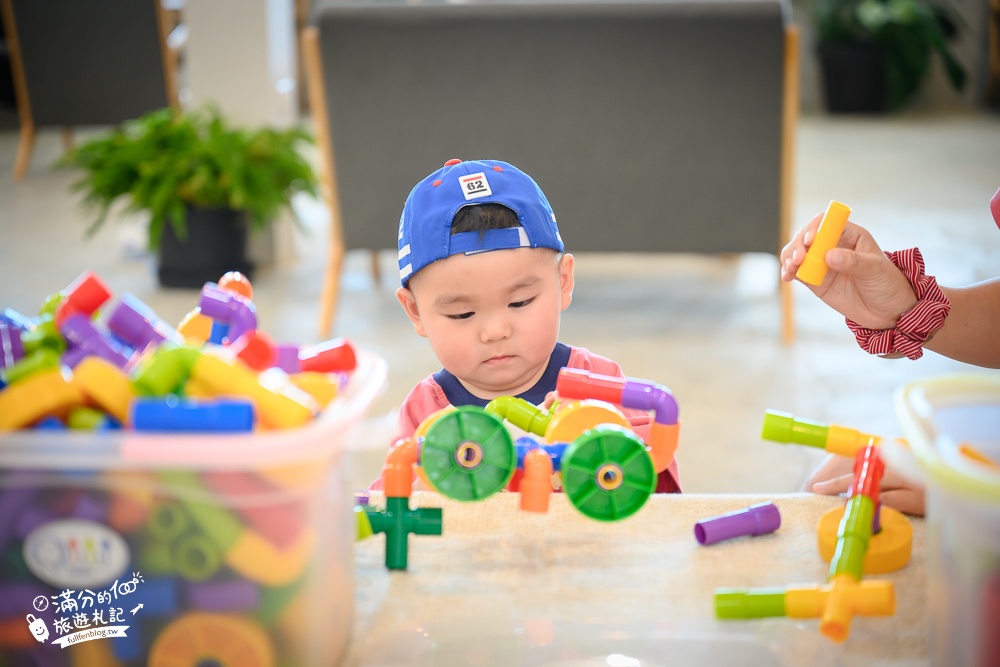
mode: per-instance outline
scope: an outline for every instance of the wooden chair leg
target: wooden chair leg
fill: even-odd
[[[796,331],[794,312],[794,301],[793,284],[790,282],[781,281],[779,277],[779,287],[781,307],[781,322],[782,342],[786,344],[794,343]]]
[[[330,255],[327,263],[321,295],[321,305],[319,323],[319,334],[320,340],[328,339],[331,334],[334,316],[339,298],[339,285],[344,256],[343,247],[338,244],[331,244]]]
[[[13,180],[17,182],[23,179],[27,171],[35,139],[35,126],[31,123],[21,125],[20,136],[15,162],[13,174]]]
[[[794,170],[795,138],[799,115],[799,100],[800,42],[798,28],[793,25],[786,28],[783,81],[781,183],[778,252],[780,256],[780,248],[790,240],[792,232],[793,174]],[[790,344],[795,340],[795,326],[792,283],[781,281],[779,276],[779,289],[781,305],[781,338],[783,343]]]
[[[62,142],[64,151],[67,152],[73,148],[74,142],[74,133],[72,127],[68,126],[64,126],[61,131]]]
[[[371,271],[374,284],[377,285],[380,283],[380,275],[379,252],[376,248],[370,251]]]

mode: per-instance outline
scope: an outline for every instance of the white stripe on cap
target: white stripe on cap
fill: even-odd
[[[398,260],[402,260],[410,254],[410,246],[411,245],[407,244],[400,249],[399,248],[398,255]]]
[[[523,226],[518,226],[517,228],[519,236],[519,243],[521,247],[530,247],[530,241],[528,238],[527,233]]]
[[[407,264],[400,268],[400,278],[401,282],[405,282],[407,278],[412,272],[412,264]]]

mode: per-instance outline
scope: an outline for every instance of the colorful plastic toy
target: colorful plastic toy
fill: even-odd
[[[77,315],[92,316],[111,296],[111,292],[99,277],[88,270],[80,276],[61,293],[54,315],[56,325],[60,325],[70,316]]]
[[[176,344],[184,343],[178,331],[159,319],[149,307],[131,295],[127,294],[122,297],[120,302],[110,315],[106,323],[110,331],[132,348],[141,351],[150,346],[156,346],[166,341]]]
[[[412,439],[402,439],[397,442],[390,453],[383,471],[386,506],[380,509],[365,502],[354,506],[357,530],[356,539],[359,541],[380,532],[386,534],[385,564],[388,569],[407,569],[409,534],[438,535],[442,534],[442,510],[438,508],[409,508],[409,501],[413,485],[413,468],[418,458],[418,444]]]
[[[329,470],[313,459],[296,464],[267,466],[252,472],[215,469],[132,469],[130,463],[104,471],[76,470],[74,461],[56,461],[54,470],[7,469],[0,487],[0,664],[80,665],[171,664],[270,665],[280,650],[282,664],[305,664],[315,655],[314,616],[329,591],[309,584],[315,580],[330,581],[319,531],[313,528],[321,504],[303,488],[319,488]],[[140,300],[126,294],[116,305],[98,277],[88,273],[46,299],[33,318],[7,308],[0,315],[0,446],[10,430],[48,429],[37,437],[44,456],[45,443],[73,437],[67,430],[118,428],[169,433],[161,441],[165,449],[183,441],[176,433],[304,426],[336,397],[356,365],[354,345],[342,338],[303,348],[294,345],[297,368],[289,373],[268,362],[268,338],[247,315],[253,290],[244,277],[222,277],[215,295],[226,307],[217,321],[198,309],[183,332],[164,323]],[[42,583],[25,561],[25,541],[37,530],[64,519],[84,519],[118,533],[128,546],[129,568],[146,574],[140,597],[115,601],[128,636],[79,643],[65,650],[40,645],[32,635],[25,614],[43,617],[55,636],[56,611],[33,608],[35,598],[52,599],[55,584]],[[130,441],[155,442],[159,435],[107,437],[108,462],[116,461],[113,447]],[[215,324],[230,333],[255,325],[235,340],[207,341]],[[105,446],[105,439],[85,437],[83,447]],[[73,594],[91,595],[81,584]]]
[[[694,533],[697,540],[700,544],[707,546],[725,540],[743,536],[756,536],[770,533],[775,531],[781,526],[780,514],[777,507],[772,502],[762,502],[743,509],[712,517],[701,520],[695,524]]]
[[[781,443],[792,443],[823,448],[828,452],[848,457],[854,457],[860,449],[870,446],[878,447],[881,443],[880,437],[843,426],[822,423],[795,417],[784,412],[766,411],[762,429],[762,438]],[[890,572],[906,565],[909,560],[912,549],[912,526],[903,514],[891,508],[879,507],[874,518],[878,525],[864,560],[865,573],[878,574]],[[817,528],[819,554],[828,562],[832,559],[838,538],[838,526],[845,509],[839,508],[826,513],[821,519]]]
[[[135,431],[166,432],[251,432],[254,426],[254,405],[247,400],[219,399],[208,401],[192,401],[179,399],[172,394],[164,398],[156,397],[138,397],[132,401],[129,422]]]
[[[804,259],[795,276],[807,284],[815,286],[821,285],[828,272],[828,267],[825,261],[826,252],[835,247],[846,226],[851,210],[848,206],[836,201],[831,201],[817,230],[815,238],[807,251]]]
[[[128,361],[128,355],[122,350],[121,346],[101,334],[91,322],[88,316],[77,314],[66,317],[59,330],[70,344],[66,352],[63,356],[63,363],[71,368],[75,367],[82,359],[88,356],[97,356],[106,360],[121,368],[125,367]]]
[[[495,399],[483,409],[471,405],[441,411],[421,423],[413,437],[399,441],[389,453],[384,470],[386,507],[383,511],[368,505],[358,506],[359,539],[376,532],[387,532],[386,566],[393,570],[406,568],[407,533],[434,534],[437,518],[416,517],[407,505],[415,473],[433,489],[450,498],[466,501],[482,500],[505,489],[520,491],[522,511],[547,512],[553,474],[558,471],[562,488],[575,508],[589,518],[607,521],[621,520],[637,512],[656,488],[657,473],[672,464],[679,433],[678,405],[667,387],[644,381],[596,374],[577,369],[562,368],[555,384],[560,401],[551,413],[512,396]],[[628,428],[628,421],[616,406],[651,411],[654,420],[646,443]],[[515,442],[506,422],[530,433]]]
[[[853,447],[855,460],[854,475],[845,507],[828,513],[822,517],[818,528],[820,551],[830,562],[827,584],[823,586],[757,589],[733,588],[717,589],[715,596],[716,615],[720,618],[740,619],[780,616],[799,618],[820,618],[820,631],[835,642],[847,640],[853,616],[892,615],[895,611],[895,597],[891,582],[862,582],[864,573],[882,573],[904,566],[909,559],[913,531],[905,518],[879,505],[879,488],[884,469],[879,453],[879,438],[853,430],[797,419],[785,413],[767,412],[762,433],[764,438],[819,447],[845,454]],[[870,551],[880,537],[882,546],[878,556],[873,558]],[[823,545],[833,538],[833,547]]]
[[[252,302],[239,294],[222,289],[216,285],[209,283],[202,288],[199,306],[201,313],[226,326],[226,332],[225,337],[231,341],[235,340],[245,333],[257,329],[256,310]]]

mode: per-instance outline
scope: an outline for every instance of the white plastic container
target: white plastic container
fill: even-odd
[[[341,475],[346,436],[386,386],[386,362],[363,350],[358,353],[358,366],[339,395],[316,420],[299,429],[233,436],[156,435],[121,432],[19,431],[0,435],[0,664],[105,666],[128,665],[326,666],[338,663],[347,647],[353,614],[353,495]]]
[[[1000,416],[1000,376],[986,374],[944,377],[906,384],[896,392],[896,415],[927,488],[927,548],[928,594],[932,664],[950,667],[988,667],[1000,665],[1000,466]],[[975,460],[976,453],[986,456],[993,464]]]

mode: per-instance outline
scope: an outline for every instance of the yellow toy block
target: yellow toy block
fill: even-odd
[[[219,395],[240,396],[250,399],[253,403],[261,425],[268,428],[298,428],[313,419],[320,410],[319,406],[309,395],[297,390],[298,396],[293,397],[284,391],[279,392],[263,386],[259,383],[255,373],[238,361],[231,361],[209,354],[202,354],[192,369],[191,377],[202,383]]]
[[[46,416],[83,404],[83,396],[77,388],[71,384],[60,368],[56,368],[37,373],[4,388],[0,393],[0,431],[19,429],[28,426]]]
[[[74,369],[71,384],[78,389],[87,401],[109,413],[124,425],[128,422],[129,406],[135,394],[130,381],[124,372],[113,364],[97,356],[90,356],[84,358]]]
[[[309,394],[320,406],[325,407],[336,397],[339,390],[339,377],[335,374],[316,372],[302,372],[289,375],[288,379],[293,385]]]
[[[316,543],[315,531],[311,530],[302,530],[301,535],[287,548],[279,549],[258,533],[245,529],[224,556],[225,563],[236,572],[248,579],[267,586],[284,586],[290,584],[300,577],[314,554]]]
[[[213,319],[201,313],[200,308],[196,307],[185,316],[178,325],[177,330],[189,343],[196,344],[203,344],[208,341],[211,335]]]

